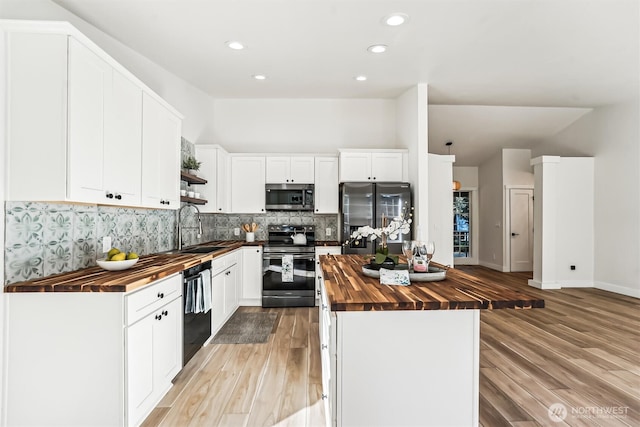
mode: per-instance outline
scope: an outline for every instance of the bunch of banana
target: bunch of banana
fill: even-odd
[[[122,252],[117,248],[112,248],[108,251],[106,261],[119,261],[135,259],[139,258],[138,254],[134,252]]]

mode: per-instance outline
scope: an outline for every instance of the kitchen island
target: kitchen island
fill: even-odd
[[[318,277],[321,295],[320,322],[323,380],[323,394],[328,419],[333,426],[473,426],[478,425],[480,309],[515,309],[544,308],[544,301],[531,295],[502,286],[498,283],[488,283],[455,269],[449,269],[445,280],[438,282],[415,282],[408,286],[381,285],[378,279],[363,276],[361,267],[366,263],[364,257],[357,255],[332,255],[320,257],[322,274]]]

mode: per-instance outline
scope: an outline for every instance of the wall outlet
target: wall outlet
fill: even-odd
[[[106,253],[107,252],[111,249],[112,245],[112,240],[110,236],[104,236],[102,241],[103,245],[102,252]]]
[[[332,229],[329,227],[327,227],[325,231],[325,235],[328,237],[332,235]]]
[[[239,236],[240,234],[240,228],[236,228],[238,227],[234,228],[234,234],[235,236]]]

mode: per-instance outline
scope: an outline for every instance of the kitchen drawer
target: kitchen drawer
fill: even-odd
[[[141,289],[125,295],[126,325],[131,325],[153,311],[161,307],[182,295],[183,286],[181,273],[152,283],[146,286]]]
[[[225,270],[231,266],[237,264],[238,262],[240,251],[236,250],[232,252],[218,257],[213,258],[212,263],[212,273],[214,276],[219,273]]]

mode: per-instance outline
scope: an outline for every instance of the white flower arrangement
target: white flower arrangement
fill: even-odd
[[[348,244],[355,240],[359,240],[363,238],[369,238],[372,242],[379,238],[380,244],[376,251],[375,263],[381,264],[387,257],[390,258],[397,264],[398,260],[398,256],[389,255],[387,243],[387,239],[393,240],[397,240],[399,235],[409,233],[411,229],[412,218],[412,213],[409,213],[407,219],[407,203],[403,209],[401,215],[388,222],[388,218],[383,215],[382,220],[383,227],[375,228],[368,226],[363,226],[354,231],[346,242]]]

